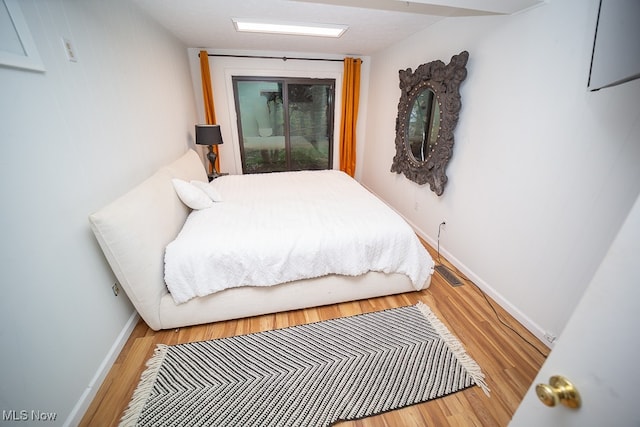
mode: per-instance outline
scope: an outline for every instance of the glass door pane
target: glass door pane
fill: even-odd
[[[332,119],[333,115],[332,103],[333,85],[328,83],[289,83],[287,87],[288,101],[289,135],[291,158],[290,170],[304,170],[327,169],[331,167],[332,149],[331,145],[333,126]]]
[[[282,82],[274,81],[255,80],[251,81],[235,81],[234,85],[238,116],[243,168],[243,173],[256,173],[288,170],[287,166],[284,121]]]

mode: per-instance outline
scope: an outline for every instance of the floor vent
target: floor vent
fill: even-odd
[[[449,270],[446,266],[442,265],[438,265],[435,267],[435,271],[439,273],[451,286],[455,287],[463,285],[463,284],[454,273]]]

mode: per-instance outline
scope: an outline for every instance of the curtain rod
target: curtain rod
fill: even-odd
[[[319,61],[342,62],[345,60],[341,59],[316,58],[287,57],[285,56],[282,57],[272,56],[243,55],[221,54],[214,54],[208,53],[207,55],[210,57],[222,57],[243,58],[266,59],[279,59],[286,62],[288,60],[298,60]],[[200,53],[197,54],[200,56]]]

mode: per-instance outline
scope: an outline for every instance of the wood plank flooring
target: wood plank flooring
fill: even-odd
[[[483,369],[491,394],[488,398],[478,386],[439,399],[360,420],[337,423],[342,427],[449,426],[506,426],[548,354],[549,349],[494,302],[486,298],[474,284],[463,280],[463,286],[451,287],[439,274],[434,273],[430,287],[423,291],[276,314],[156,332],[140,320],[84,416],[80,426],[117,426],[144,369],[146,360],[151,357],[156,344],[174,344],[233,336],[414,304],[418,301],[424,302],[462,342],[470,356],[474,358]],[[425,244],[432,256],[437,259],[435,251]],[[504,325],[503,321],[512,327],[518,334]],[[445,259],[440,260],[455,271]]]

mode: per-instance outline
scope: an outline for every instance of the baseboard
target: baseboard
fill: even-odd
[[[98,390],[131,334],[137,323],[139,318],[138,314],[134,311],[117,337],[94,376],[62,426],[77,426],[80,422],[86,411],[98,392]]]

